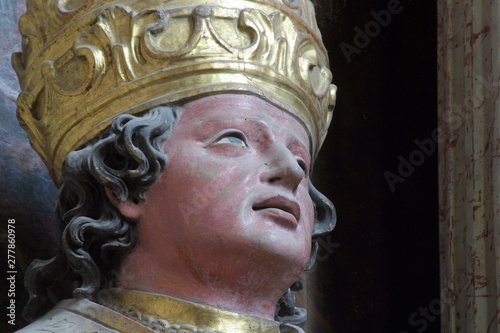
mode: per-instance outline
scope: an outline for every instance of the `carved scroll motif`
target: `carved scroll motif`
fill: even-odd
[[[298,78],[302,83],[311,87],[317,97],[322,98],[328,91],[331,74],[319,57],[313,39],[307,34],[299,32],[290,18],[280,13],[275,13],[268,16],[262,12],[254,9],[232,10],[202,5],[189,12],[171,13],[155,10],[136,13],[122,6],[108,8],[101,13],[92,28],[76,40],[71,50],[55,61],[45,61],[43,68],[44,76],[58,93],[71,96],[85,93],[91,89],[98,89],[104,75],[109,75],[108,71],[113,71],[122,82],[129,82],[154,71],[173,66],[172,61],[180,64],[190,61],[194,62],[206,55],[216,54],[220,60],[245,61],[263,64],[286,76]],[[228,33],[220,30],[233,29]]]

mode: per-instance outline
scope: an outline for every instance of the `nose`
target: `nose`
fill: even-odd
[[[261,181],[266,183],[285,187],[294,193],[300,183],[305,177],[305,172],[297,157],[292,154],[289,149],[284,146],[278,146],[268,152],[268,157],[265,163],[266,167],[265,171],[261,174]]]

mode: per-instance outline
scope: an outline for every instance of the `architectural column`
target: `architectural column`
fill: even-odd
[[[500,1],[494,0],[478,1],[470,0],[450,1],[438,1],[438,45],[439,115],[440,229],[442,332],[469,332],[473,333],[500,332],[500,226],[500,114],[499,97],[500,75],[500,27]]]

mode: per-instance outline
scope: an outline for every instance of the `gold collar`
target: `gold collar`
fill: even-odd
[[[263,318],[244,315],[215,308],[208,306],[181,300],[163,295],[118,289],[109,289],[100,292],[98,298],[99,302],[104,305],[127,316],[132,317],[147,326],[153,322],[157,323],[162,321],[172,326],[189,326],[196,327],[199,332],[251,333],[279,333],[284,331],[289,332],[303,332],[300,328],[287,325],[281,325],[275,321]]]

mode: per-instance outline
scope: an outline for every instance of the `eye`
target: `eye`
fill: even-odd
[[[222,135],[216,140],[214,142],[215,145],[229,145],[234,146],[238,148],[244,148],[247,146],[245,138],[242,132],[227,132]]]

